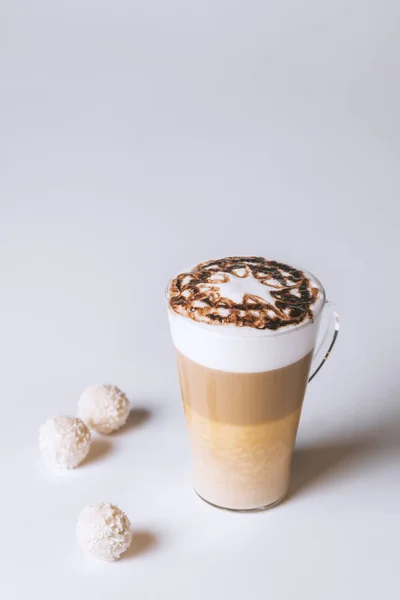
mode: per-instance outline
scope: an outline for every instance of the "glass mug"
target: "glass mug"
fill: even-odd
[[[233,510],[259,510],[275,506],[287,495],[290,479],[291,462],[307,383],[313,379],[327,359],[335,343],[339,329],[339,317],[332,304],[326,300],[324,288],[311,273],[303,272],[315,281],[322,296],[318,310],[313,314],[313,318],[291,328],[255,332],[251,327],[232,327],[227,335],[225,326],[204,324],[174,311],[169,302],[170,281],[167,291],[167,306],[172,339],[176,350],[182,398],[191,447],[194,491],[204,500],[217,507]]]

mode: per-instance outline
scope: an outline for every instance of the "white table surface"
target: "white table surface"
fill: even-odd
[[[317,2],[185,2],[178,0],[35,2],[21,1],[0,6],[0,232],[1,490],[0,597],[5,600],[133,597],[139,600],[166,598],[355,600],[398,599],[400,518],[399,297],[398,259],[400,120],[398,2]],[[197,260],[241,253],[262,254],[302,265],[319,276],[341,311],[342,331],[333,355],[307,393],[296,449],[290,497],[279,507],[261,514],[232,514],[204,504],[191,492],[188,447],[174,362],[163,305],[163,288],[170,274]],[[134,410],[125,430],[96,442],[90,460],[79,469],[61,475],[44,468],[37,446],[37,428],[50,415],[74,412],[78,395],[92,382],[113,382],[128,392]],[[129,513],[135,538],[129,554],[116,564],[104,564],[85,557],[76,545],[74,531],[77,515],[86,503],[111,500]]]

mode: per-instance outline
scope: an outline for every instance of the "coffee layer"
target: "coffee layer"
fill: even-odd
[[[311,352],[298,361],[286,367],[269,371],[249,374],[226,372],[207,368],[192,361],[177,351],[177,359],[182,393],[185,403],[190,405],[195,412],[208,420],[244,426],[278,420],[301,408],[307,382],[312,356]]]
[[[295,441],[312,356],[312,352],[296,362],[286,367],[262,373],[233,373],[209,369],[193,362],[178,352],[177,357],[183,402],[192,448],[195,490],[204,498],[215,505],[238,509],[249,509],[267,505],[276,502],[286,493],[289,483],[291,457]]]

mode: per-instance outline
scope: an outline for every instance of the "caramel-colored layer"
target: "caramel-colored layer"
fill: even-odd
[[[199,415],[211,421],[234,424],[243,426],[279,420],[288,415],[301,409],[303,399],[307,383],[312,356],[312,352],[300,360],[283,368],[259,373],[236,373],[214,370],[193,362],[181,353],[177,352],[178,365],[183,401],[188,405]]]

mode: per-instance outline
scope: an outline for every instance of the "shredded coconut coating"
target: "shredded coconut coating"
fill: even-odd
[[[86,424],[90,428],[101,434],[108,434],[118,429],[125,424],[129,414],[130,408],[130,403],[126,396],[118,387],[111,385],[95,385],[89,387],[83,392],[78,401],[78,415]]]
[[[78,518],[76,529],[76,534],[78,542],[83,550],[102,560],[113,561],[119,558],[129,547],[132,539],[131,526],[129,519],[126,514],[113,504],[107,503],[101,503],[86,506],[81,512]]]
[[[39,434],[39,446],[44,458],[48,461],[56,464],[63,468],[73,468],[78,466],[86,457],[90,449],[91,439],[90,431],[81,419],[67,416],[58,416],[48,420],[40,427]]]

